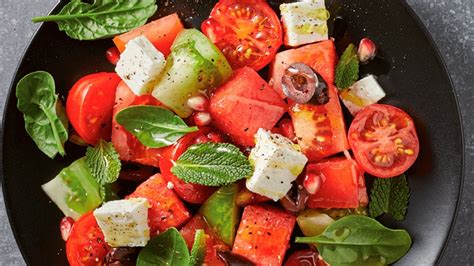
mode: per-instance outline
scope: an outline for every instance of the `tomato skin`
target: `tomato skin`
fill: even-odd
[[[68,261],[71,266],[82,266],[105,265],[105,258],[111,247],[109,247],[105,241],[103,233],[98,225],[92,212],[85,214],[78,220],[74,223],[69,237],[66,243],[66,252]]]
[[[306,249],[308,250],[300,250],[295,252],[291,254],[285,263],[284,266],[327,266],[328,264],[323,261],[319,256],[318,252],[314,250]]]
[[[150,228],[150,234],[152,237],[165,230],[171,227],[175,227],[178,228],[188,221],[191,215],[187,208],[173,190],[168,188],[166,180],[159,174],[155,174],[146,181],[139,185],[135,191],[125,198],[137,198],[142,197],[147,199],[151,206],[148,211],[148,221]]]
[[[121,53],[125,50],[125,46],[127,42],[141,35],[145,36],[156,48],[166,56],[170,53],[173,42],[176,37],[184,28],[178,15],[175,13],[156,20],[148,23],[142,26],[132,30],[128,32],[115,37],[113,41]]]
[[[355,161],[351,158],[337,157],[328,159],[315,163],[307,165],[304,186],[308,186],[307,181],[311,180],[313,183],[316,178],[320,182],[320,186],[318,190],[315,194],[311,194],[307,204],[308,208],[357,208],[361,205],[365,205],[368,201],[363,172]]]
[[[354,154],[356,160],[365,171],[370,174],[380,178],[388,178],[397,176],[403,173],[413,165],[419,153],[419,142],[414,123],[411,117],[405,112],[397,107],[381,104],[374,104],[366,107],[357,114],[352,123],[349,130],[349,142]]]
[[[205,220],[201,214],[197,214],[187,223],[183,226],[180,232],[184,239],[189,249],[191,250],[194,242],[196,230],[203,229],[206,235],[206,251],[204,261],[204,265],[218,266],[225,265],[218,257],[217,252],[220,251],[226,251],[230,250],[229,246],[228,246],[221,240],[216,236]]]
[[[203,143],[213,141],[213,138],[219,140],[214,135],[216,134],[212,132],[211,133],[209,128],[201,128],[199,131],[187,134],[171,146],[167,147],[163,153],[159,164],[160,168],[160,171],[167,182],[172,182],[174,187],[174,191],[185,201],[196,204],[203,204],[206,200],[217,188],[213,187],[190,183],[185,182],[174,175],[171,170],[175,162],[179,157],[183,153],[192,145],[198,143]]]
[[[66,105],[66,110],[69,120],[77,133],[87,144],[94,145],[101,139],[108,141],[111,137],[111,127],[112,115],[115,97],[115,91],[120,81],[120,77],[114,73],[102,72],[85,76],[75,83],[68,95]]]
[[[266,206],[252,205],[245,207],[232,251],[245,257],[253,262],[257,265],[281,265],[286,251],[289,245],[290,237],[294,227],[295,221],[294,216],[274,207]]]
[[[238,69],[245,66],[249,66],[257,71],[261,69],[271,62],[279,48],[283,44],[282,27],[278,17],[265,0],[221,0],[214,6],[209,18],[202,23],[201,28],[203,33],[223,52],[233,69]]]
[[[147,95],[138,96],[134,94],[128,86],[123,81],[118,84],[115,99],[115,104],[113,114],[114,114],[114,118],[112,122],[112,137],[111,135],[112,142],[122,161],[130,161],[150,166],[159,167],[159,163],[161,155],[164,151],[164,148],[150,148],[142,145],[138,139],[130,133],[122,126],[116,122],[115,117],[116,114],[123,109],[130,106],[142,105],[161,106],[161,103],[151,96]]]

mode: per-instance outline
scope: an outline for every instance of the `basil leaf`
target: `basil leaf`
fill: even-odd
[[[344,52],[341,57],[336,67],[335,80],[336,87],[339,89],[344,89],[350,87],[358,79],[359,69],[359,62],[356,48],[353,44],[349,44],[349,45]]]
[[[88,147],[86,152],[86,156],[87,164],[92,174],[95,178],[98,183],[102,185],[111,183],[115,182],[118,178],[120,173],[121,167],[121,162],[119,156],[112,143],[108,143],[101,139],[95,147]]]
[[[408,183],[405,175],[400,175],[402,176],[391,178],[375,178],[370,194],[369,211],[371,217],[377,217],[385,213],[389,214],[396,220],[404,220],[407,209],[409,197],[410,196]]]
[[[407,253],[411,245],[411,239],[406,230],[394,230],[385,227],[375,220],[369,217],[357,215],[350,215],[340,219],[328,226],[322,234],[314,237],[297,237],[295,243],[303,243],[316,244],[320,254],[326,262],[332,265],[366,265],[371,264],[382,265],[394,263]]]
[[[220,186],[230,184],[238,180],[252,175],[253,170],[247,158],[238,148],[231,144],[225,143],[205,143],[192,146],[178,158],[171,171],[179,178],[187,182],[209,186]]]
[[[169,266],[178,265],[187,265],[190,257],[186,243],[176,228],[171,228],[149,241],[147,245],[139,253],[136,265],[139,266],[150,266],[171,265]]]
[[[81,40],[91,40],[109,37],[131,30],[145,24],[149,17],[153,15],[157,9],[156,0],[96,0],[91,4],[83,2],[79,0],[74,0],[65,5],[61,11],[55,15],[36,17],[31,20],[34,22],[44,22],[53,21],[57,23],[60,30],[65,32],[70,38]]]
[[[195,237],[193,245],[189,262],[189,266],[199,266],[203,265],[205,255],[206,251],[206,235],[204,231],[205,230],[200,229],[195,231]]]
[[[24,76],[18,83],[16,88],[17,106],[24,116],[25,128],[27,132],[41,151],[51,158],[54,158],[58,153],[63,156],[65,155],[64,144],[68,138],[68,121],[63,107],[55,92],[55,83],[53,77],[47,72],[41,71],[37,71]]]
[[[153,148],[158,148],[168,146],[176,142],[176,141],[187,133],[197,131],[198,127],[188,127],[184,121],[169,110],[154,106],[145,106],[134,106],[126,108],[119,112],[115,117],[116,121],[132,134],[145,146]]]

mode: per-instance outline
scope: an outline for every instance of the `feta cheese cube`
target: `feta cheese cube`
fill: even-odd
[[[126,48],[122,53],[115,69],[117,73],[136,95],[141,95],[150,93],[154,85],[159,77],[165,66],[166,62],[164,55],[158,50],[154,46],[145,36],[140,36],[131,40],[126,44]]]
[[[284,39],[285,45],[293,47],[324,40],[328,40],[328,32],[327,21],[330,15],[328,11],[326,10],[324,0],[305,0],[303,1],[280,5],[280,9],[281,13],[283,26],[285,31],[285,37]]]
[[[246,182],[246,187],[253,192],[270,198],[276,201],[284,197],[292,187],[292,183],[303,170],[308,160],[304,154],[299,150],[299,146],[291,142],[289,139],[278,134],[272,134],[260,128],[255,135],[256,141],[256,146],[251,150],[250,159],[253,163],[255,169],[253,175]]]
[[[349,88],[345,90],[340,93],[340,97],[345,106],[347,107],[351,114],[355,116],[362,108],[368,105],[376,103],[380,100],[385,97],[386,94],[373,75],[370,75],[356,82]]]
[[[148,223],[148,212],[149,204],[147,198],[133,198],[129,199],[110,201],[94,211],[94,215],[99,226],[104,234],[105,240],[111,247],[142,247],[146,245],[150,238],[150,229]]]

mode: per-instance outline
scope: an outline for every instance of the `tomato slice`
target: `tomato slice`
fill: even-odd
[[[201,128],[199,131],[187,134],[176,143],[169,147],[167,147],[163,154],[159,164],[161,173],[166,181],[173,183],[174,191],[184,200],[191,203],[201,204],[218,188],[190,183],[185,182],[174,175],[171,171],[175,161],[179,158],[180,155],[186,151],[188,147],[194,144],[214,141],[214,137],[215,133],[211,132],[209,128]]]
[[[377,177],[384,178],[394,177],[403,173],[413,165],[419,153],[419,142],[414,123],[411,117],[402,110],[394,106],[379,104],[374,104],[366,107],[356,115],[349,129],[349,143],[354,153],[355,158],[361,167],[367,172]]]
[[[237,69],[246,66],[251,67],[258,71],[268,64],[273,58],[278,49],[282,44],[282,28],[279,20],[277,16],[270,6],[263,0],[220,0],[214,7],[208,19],[204,21],[201,27],[204,34],[223,52],[233,69]]]
[[[92,212],[85,214],[78,220],[73,225],[70,235],[66,243],[66,252],[68,261],[71,266],[80,266],[105,265],[105,257],[111,248],[110,248],[105,241],[104,236],[94,217]]]
[[[115,93],[117,86],[121,80],[119,76],[114,73],[107,73],[103,72],[85,76],[75,83],[68,96],[66,104],[66,109],[69,120],[77,133],[86,143],[92,145],[96,144],[99,139],[110,140],[111,136],[111,127],[112,115],[115,98]]]

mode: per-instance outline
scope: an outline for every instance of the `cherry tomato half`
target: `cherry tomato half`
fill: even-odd
[[[66,250],[68,262],[72,266],[81,266],[104,265],[104,260],[110,248],[105,241],[104,236],[98,225],[92,212],[85,214],[78,220],[74,223],[69,237],[66,243]]]
[[[69,120],[77,133],[86,143],[92,145],[96,144],[99,139],[110,140],[111,136],[111,128],[113,108],[115,100],[115,93],[117,86],[121,80],[119,76],[114,73],[107,73],[103,72],[85,76],[75,83],[68,96],[66,104],[66,109]]]
[[[211,187],[185,182],[177,178],[171,171],[175,161],[179,158],[179,156],[187,150],[189,146],[199,143],[211,142],[222,142],[222,138],[217,137],[217,133],[211,132],[209,128],[201,128],[199,131],[187,134],[176,143],[166,149],[163,153],[159,163],[161,173],[166,181],[173,183],[175,192],[185,201],[196,204],[202,204],[216,189],[216,187]]]
[[[213,9],[208,19],[204,21],[201,27],[203,32],[223,53],[231,65],[234,70],[245,66],[249,66],[258,71],[269,63],[274,57],[282,42],[282,28],[279,20],[277,16],[270,6],[263,0],[220,0]]]
[[[356,115],[349,129],[349,143],[354,153],[356,161],[366,172],[381,178],[387,178],[396,176],[401,174],[413,165],[419,153],[419,143],[413,120],[409,115],[400,109],[393,106],[380,104],[374,104],[366,107]]]

